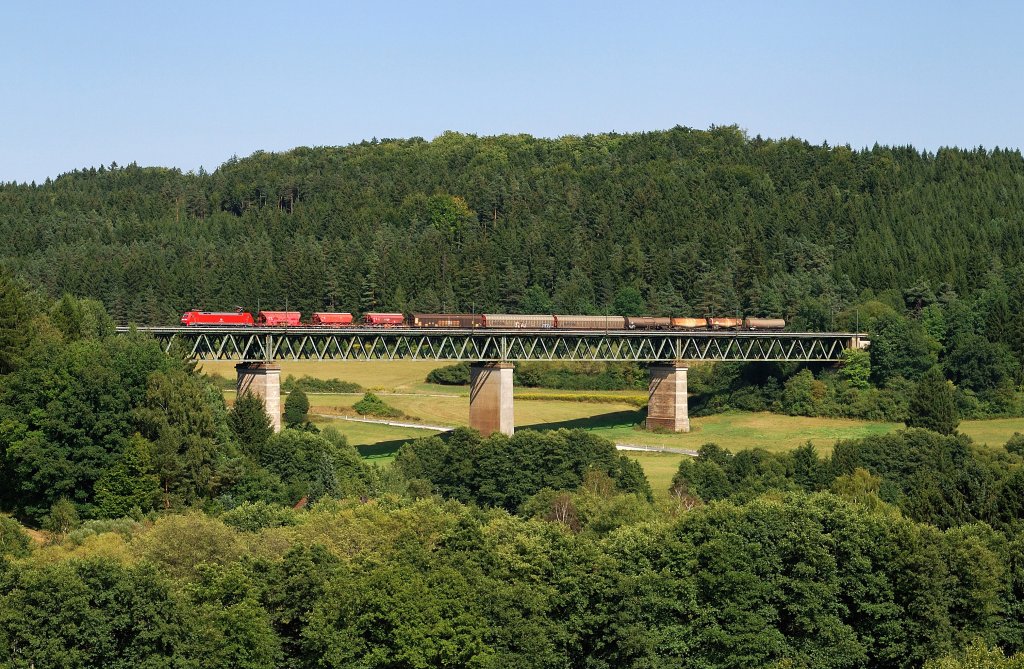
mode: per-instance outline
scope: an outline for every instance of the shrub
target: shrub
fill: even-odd
[[[398,410],[384,402],[381,398],[371,392],[367,392],[360,401],[354,404],[353,408],[361,415],[368,415],[382,417],[400,417],[404,414]]]
[[[363,390],[359,384],[334,378],[330,379],[319,379],[307,376],[296,379],[293,375],[289,375],[282,383],[282,390],[289,393],[297,390],[301,390],[307,393],[313,392],[318,393],[354,393]]]
[[[470,366],[468,362],[464,362],[433,369],[426,377],[426,382],[442,385],[449,385],[453,386],[466,385],[470,384]]]
[[[257,532],[265,528],[295,525],[297,521],[296,512],[285,506],[259,501],[255,502],[245,502],[223,514],[220,519],[228,526],[244,532]]]
[[[29,536],[24,531],[19,523],[9,516],[4,515],[0,515],[0,557],[6,556],[23,557],[29,553],[31,540]]]

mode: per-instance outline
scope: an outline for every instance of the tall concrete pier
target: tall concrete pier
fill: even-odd
[[[648,411],[646,425],[648,429],[662,429],[677,432],[690,432],[690,425],[688,415],[687,380],[688,367],[680,362],[665,364],[651,364],[649,368],[650,377]]]
[[[280,387],[280,380],[281,368],[279,364],[267,362],[245,362],[236,365],[237,381],[236,387],[237,393],[236,397],[240,397],[246,392],[250,392],[263,399],[268,416],[275,432],[280,432],[282,428],[282,411]]]
[[[513,389],[513,364],[505,362],[471,364],[470,395],[470,410],[469,425],[485,436],[498,432],[511,436],[514,432]]]

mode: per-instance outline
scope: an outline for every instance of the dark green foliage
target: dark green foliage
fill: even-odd
[[[468,362],[462,362],[437,368],[430,371],[426,378],[426,382],[444,385],[469,385],[470,381],[470,366]]]
[[[611,442],[581,430],[561,430],[549,432],[519,431],[511,438],[496,434],[484,439],[473,431],[458,428],[445,439],[433,437],[416,440],[403,446],[394,463],[408,479],[426,479],[440,494],[465,502],[500,507],[514,512],[528,498],[542,489],[571,490],[579,487],[589,469],[604,471],[621,491],[638,493],[650,499],[650,488],[637,462],[617,453]]]
[[[301,390],[306,392],[325,393],[354,393],[363,389],[358,384],[334,378],[330,379],[321,379],[308,376],[303,376],[296,380],[293,375],[288,375],[281,383],[282,391],[289,393],[295,390]]]
[[[291,429],[286,429],[269,439],[257,455],[258,463],[285,483],[284,501],[292,505],[304,497],[311,501],[326,497],[336,497],[357,494],[365,489],[367,478],[366,468],[358,454],[341,435],[331,432],[320,434]]]
[[[860,440],[837,442],[832,455],[832,469],[834,476],[849,474],[862,467],[883,480],[879,493],[882,499],[899,507],[908,517],[943,527],[949,527],[978,520],[994,521],[991,496],[994,486],[1009,473],[996,463],[987,452],[972,445],[969,438],[961,435],[947,436],[924,430],[908,430],[900,433],[868,437]]]
[[[862,390],[870,387],[871,368],[870,355],[867,351],[855,349],[846,349],[843,353],[841,365],[838,376],[849,384],[851,388]]]
[[[5,556],[18,557],[23,557],[29,554],[31,543],[31,539],[23,530],[20,524],[9,516],[0,514],[0,562]]]
[[[741,500],[772,490],[802,490],[811,492],[830,488],[853,499],[862,499],[871,491],[852,479],[869,477],[879,485],[876,490],[878,501],[893,505],[910,518],[942,527],[951,527],[979,521],[1005,527],[1024,514],[1019,501],[1024,493],[1024,478],[1017,475],[1017,470],[993,457],[989,451],[976,447],[964,435],[948,436],[925,430],[908,430],[903,432],[838,442],[830,459],[820,460],[811,444],[787,453],[774,455],[758,449],[741,451],[735,454],[714,444],[704,444],[696,458],[683,459],[673,480],[673,493],[679,497],[691,496],[706,501],[730,498]]]
[[[636,286],[624,286],[617,291],[614,297],[611,307],[611,313],[622,316],[640,316],[648,313],[647,305],[642,293]]]
[[[183,364],[166,356],[152,340],[141,335],[76,341],[42,352],[26,361],[17,371],[5,378],[0,393],[0,502],[38,520],[59,497],[66,497],[80,506],[85,516],[95,514],[95,485],[102,475],[120,461],[138,427],[135,413],[146,403],[149,375]]]
[[[960,387],[976,391],[990,390],[1013,382],[1019,371],[1019,365],[1007,345],[993,342],[980,335],[969,335],[956,338],[951,348],[942,365],[953,381]]]
[[[310,405],[306,394],[300,389],[296,389],[289,393],[286,398],[283,417],[286,424],[290,427],[294,427],[299,426],[307,422]]]
[[[791,457],[779,457],[762,450],[745,450],[735,454],[714,444],[706,444],[699,450],[697,458],[686,458],[682,460],[672,482],[673,492],[692,495],[704,500],[722,499],[739,494],[747,496],[759,494],[770,489],[797,489],[795,460]],[[800,477],[807,485],[807,489],[812,490],[816,488],[820,464],[812,449],[809,461],[802,455]]]
[[[196,629],[189,623],[192,613],[172,593],[167,579],[152,566],[127,567],[108,559],[96,559],[82,562],[74,561],[52,564],[19,566],[0,573],[0,665],[16,667],[106,667],[114,669],[181,666],[195,655],[188,649]]]
[[[1006,443],[1005,447],[1007,451],[1016,455],[1024,456],[1024,435],[1016,431]]]
[[[648,373],[646,368],[636,363],[617,362],[609,363],[574,362],[559,363],[539,362],[523,362],[517,364],[514,373],[514,382],[516,386],[574,390],[619,390],[646,389],[648,385]]]
[[[906,423],[908,427],[917,427],[932,430],[946,435],[953,434],[956,430],[959,420],[953,389],[939,368],[935,367],[924,374],[921,378],[910,401]]]
[[[935,364],[938,343],[930,338],[919,323],[898,317],[883,320],[872,333],[872,342],[869,350],[871,358],[871,370],[876,380],[882,383],[898,376],[910,379],[916,379]]]
[[[274,433],[270,418],[266,412],[264,401],[258,396],[250,392],[246,392],[236,399],[235,403],[227,418],[227,422],[236,440],[242,451],[251,456],[261,452],[267,441]]]
[[[353,405],[354,410],[361,415],[366,415],[386,418],[393,417],[401,417],[403,413],[389,405],[383,400],[372,392],[366,392],[364,397]]]
[[[101,300],[118,322],[169,323],[186,307],[291,306],[306,313],[326,307],[549,313],[556,309],[734,314],[737,310],[784,316],[798,326],[828,327],[847,313],[867,328],[874,315],[867,302],[895,307],[919,318],[931,307],[946,309],[958,299],[980,304],[979,332],[1022,350],[1011,334],[1021,312],[1017,266],[1024,258],[1017,228],[1024,202],[1019,151],[946,149],[933,153],[883,145],[861,150],[747,136],[733,126],[702,131],[677,127],[666,131],[539,139],[520,134],[487,138],[449,133],[430,142],[415,138],[255,155],[227,162],[211,174],[131,166],[69,173],[45,185],[0,185],[0,237],[7,240],[3,263],[56,296],[67,293]],[[892,372],[883,361],[880,380]]]
[[[11,277],[5,268],[0,265],[0,311],[4,316],[0,321],[0,375],[6,374],[14,370],[23,359],[36,333],[38,325],[36,319],[39,308],[26,286],[20,281]]]
[[[521,362],[516,364],[514,372],[514,382],[515,386],[573,390],[614,390],[645,389],[648,383],[647,369],[635,363],[547,362]],[[432,370],[427,377],[427,382],[445,385],[468,385],[470,381],[470,363],[459,363]]]
[[[295,525],[297,521],[296,512],[287,507],[262,501],[256,502],[245,502],[226,512],[221,516],[221,520],[227,525],[246,532],[257,532],[265,528]]]

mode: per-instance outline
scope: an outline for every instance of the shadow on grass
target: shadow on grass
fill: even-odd
[[[372,444],[360,445],[356,446],[358,453],[364,458],[378,458],[391,456],[395,455],[402,445],[417,438],[411,437],[406,439],[391,440],[379,442]]]
[[[617,427],[629,427],[643,422],[646,413],[643,409],[634,411],[618,411],[581,418],[555,422],[516,426],[517,430],[593,429]]]

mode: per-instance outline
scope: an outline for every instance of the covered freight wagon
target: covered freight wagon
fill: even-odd
[[[352,314],[347,312],[317,312],[312,314],[311,319],[312,324],[318,326],[339,327],[351,325],[354,319]]]
[[[555,327],[559,329],[613,330],[622,330],[626,328],[626,319],[621,316],[566,315],[554,315]]]
[[[255,323],[260,326],[290,326],[295,327],[300,325],[301,317],[300,312],[294,311],[260,311],[257,316]]]
[[[555,327],[555,318],[551,315],[509,314],[483,314],[483,326],[487,328],[508,329],[549,329]]]
[[[465,329],[483,327],[484,322],[482,314],[434,314],[414,313],[412,316],[412,325],[416,327]]]

